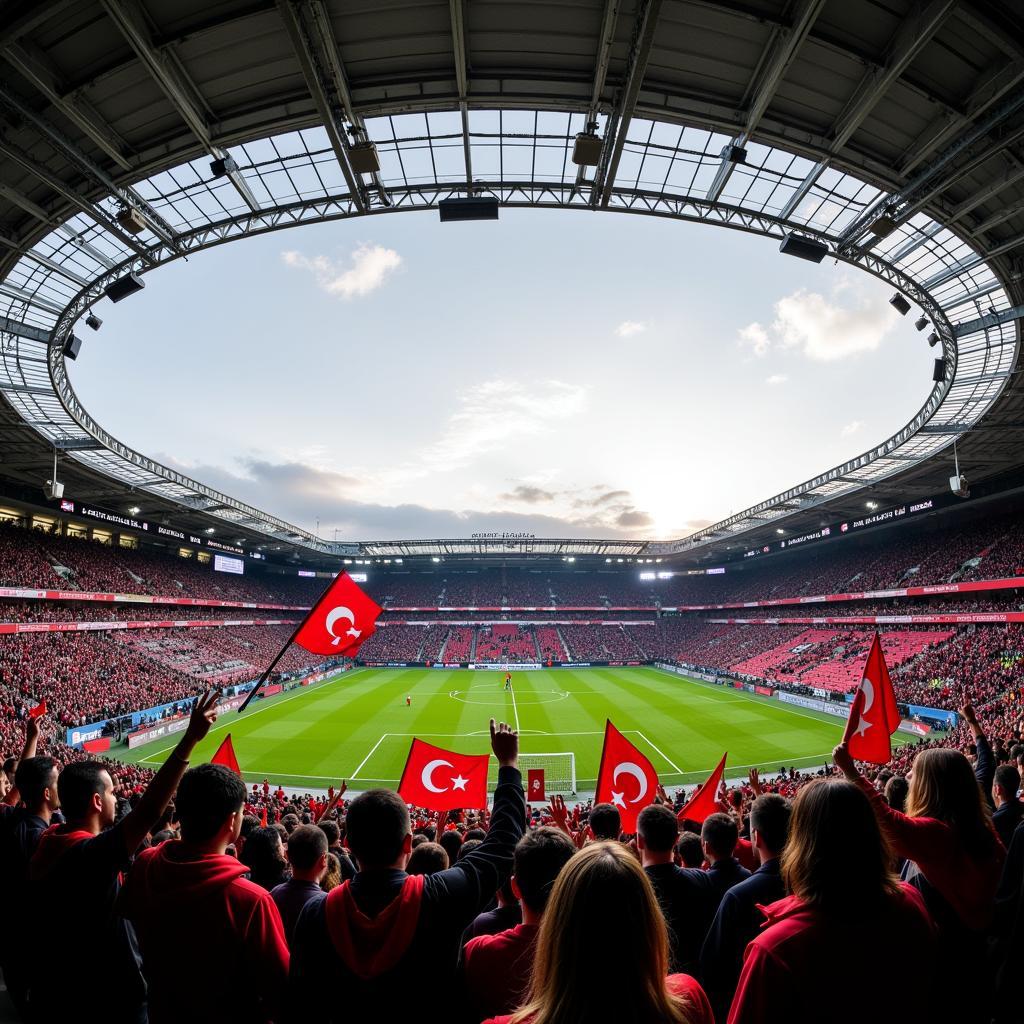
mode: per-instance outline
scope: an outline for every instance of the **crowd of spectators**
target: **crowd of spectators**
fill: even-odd
[[[518,625],[499,625],[495,625],[478,627],[477,632],[475,660],[479,662],[491,663],[502,662],[536,662],[538,658],[538,648],[532,628]]]
[[[962,725],[941,738],[900,750],[886,766],[862,773],[841,743],[832,763],[807,773],[788,768],[721,787],[703,821],[686,818],[690,792],[661,790],[628,834],[613,804],[525,804],[515,733],[491,724],[499,781],[490,809],[435,814],[378,789],[346,801],[344,783],[321,794],[288,795],[270,780],[249,786],[220,764],[187,768],[192,752],[217,718],[212,697],[199,699],[174,753],[157,773],[85,757],[37,737],[38,724],[20,720],[5,749],[20,752],[0,818],[0,867],[8,884],[7,911],[24,932],[49,923],[51,946],[4,940],[0,954],[7,990],[26,1019],[49,1021],[65,1014],[64,983],[79,998],[95,965],[51,926],[72,908],[90,920],[108,972],[103,1004],[110,1019],[280,1021],[370,1019],[397,990],[444,993],[421,1004],[416,1016],[430,1024],[452,1017],[491,1024],[609,1019],[684,1024],[886,1020],[1012,1024],[1020,1019],[1015,971],[1023,949],[1017,926],[1024,901],[1024,809],[1018,797],[1024,753],[1021,693],[1013,689],[960,709]],[[868,988],[858,967],[856,998],[838,981],[880,941],[899,956],[899,972],[876,972]],[[52,957],[62,966],[56,979],[47,971]]]

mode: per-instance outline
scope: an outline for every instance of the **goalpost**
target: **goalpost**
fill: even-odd
[[[545,773],[545,792],[547,796],[554,794],[574,795],[577,790],[576,761],[574,752],[553,752],[549,753],[520,753],[518,760],[525,783],[529,769],[543,769]],[[492,762],[489,775],[489,782],[492,787],[497,781],[497,766]]]

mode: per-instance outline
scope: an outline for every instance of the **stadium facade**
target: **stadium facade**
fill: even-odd
[[[202,543],[211,529],[238,549],[278,551],[324,569],[347,557],[644,557],[692,567],[750,551],[862,518],[866,507],[891,509],[949,502],[953,442],[973,500],[1012,493],[1021,464],[1022,416],[1019,374],[1024,179],[1018,150],[1024,122],[1024,29],[1015,5],[945,2],[891,9],[866,2],[732,5],[676,0],[538,5],[425,2],[402,8],[285,0],[276,4],[150,5],[146,12],[118,2],[36,3],[15,9],[4,24],[0,89],[3,251],[0,258],[2,431],[7,496],[35,506],[54,465],[77,509],[136,518]],[[844,462],[689,537],[648,543],[496,537],[334,544],[160,464],[110,435],[75,396],[65,362],[111,297],[144,304],[146,276],[167,262],[249,235],[315,222],[417,210],[472,198],[518,207],[633,213],[707,223],[765,235],[885,279],[925,326],[942,367],[926,401],[897,433]]]

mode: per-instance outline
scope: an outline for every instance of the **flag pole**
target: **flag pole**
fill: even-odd
[[[239,715],[244,711],[264,684],[275,667],[295,640],[298,634],[326,596],[336,580],[332,577],[324,590],[312,606],[307,614],[299,623],[289,638],[261,675],[253,688],[249,693],[238,710]]]

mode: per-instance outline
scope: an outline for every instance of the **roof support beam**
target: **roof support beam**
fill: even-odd
[[[465,15],[464,0],[449,0],[450,19],[458,97],[458,105],[461,119],[467,192],[471,196],[474,189],[468,117],[468,59],[465,35]]]
[[[770,54],[748,89],[752,96],[743,131],[732,140],[731,147],[743,148],[752,136],[824,4],[824,0],[797,0],[789,26],[778,27],[773,31],[768,50]],[[724,152],[714,180],[707,193],[708,200],[715,201],[720,197],[736,164],[727,158],[728,148]]]
[[[973,191],[969,197],[952,210],[949,219],[951,221],[956,221],[982,203],[994,197],[1005,188],[1024,177],[1024,164],[1018,164],[987,184],[982,189]]]
[[[814,165],[796,191],[783,208],[781,215],[785,220],[791,217],[825,169],[829,166],[831,157],[844,147],[859,126],[885,93],[939,28],[955,6],[955,0],[933,0],[924,10],[903,22],[891,43],[881,65],[870,70],[862,79],[841,113],[828,140],[827,157]]]
[[[368,206],[360,178],[352,169],[348,154],[349,147],[340,113],[334,107],[326,89],[326,78],[321,61],[303,18],[303,8],[307,6],[300,0],[277,0],[277,8],[288,34],[305,82],[322,121],[332,148],[349,190],[354,204],[360,213],[366,213]]]
[[[213,143],[208,127],[193,98],[198,96],[198,92],[179,65],[155,47],[149,30],[137,10],[138,5],[129,5],[123,0],[101,0],[103,7],[146,69],[191,131],[209,155],[221,160],[228,156],[227,152]],[[228,172],[227,176],[247,206],[254,212],[259,211],[259,205],[241,173],[236,170]]]
[[[1020,305],[994,313],[990,313],[978,318],[953,325],[954,333],[957,338],[963,337],[980,330],[996,326],[1015,320],[1024,318],[1024,305]]]
[[[931,0],[926,7],[902,21],[887,50],[880,67],[871,70],[862,79],[854,93],[837,119],[830,140],[830,151],[835,154],[842,148],[892,84],[906,69],[920,51],[939,29],[956,6],[956,0]]]
[[[51,60],[36,47],[23,43],[10,45],[3,50],[3,57],[58,110],[87,136],[124,171],[129,171],[133,168],[123,154],[128,148],[125,142],[100,116],[82,96],[71,98],[64,92]]]
[[[853,249],[857,241],[881,215],[886,214],[898,222],[904,217],[908,208],[926,186],[943,170],[983,138],[1000,123],[1024,107],[1024,88],[1021,88],[997,106],[982,120],[962,136],[930,165],[922,170],[898,192],[882,197],[855,219],[840,236],[838,248],[841,253],[848,253]]]
[[[623,81],[615,107],[610,118],[590,200],[590,206],[608,208],[626,139],[642,85],[654,39],[655,29],[663,0],[639,0]]]
[[[45,345],[49,344],[50,333],[34,326],[25,324],[11,319],[5,316],[0,316],[0,332],[18,336]]]
[[[61,195],[70,203],[94,220],[129,249],[134,252],[150,265],[156,264],[146,247],[125,231],[102,209],[44,168],[27,153],[0,135],[0,152],[8,156]]]
[[[86,279],[75,273],[63,265],[31,249],[26,249],[16,240],[0,232],[0,244],[30,259],[44,267],[72,281],[80,287],[86,287],[89,283]]]
[[[345,117],[360,140],[369,141],[364,119],[355,111],[347,76],[341,58],[327,11],[322,0],[309,0],[309,8],[313,24],[319,36],[331,80]],[[391,206],[391,199],[378,171],[371,174],[382,205]]]
[[[58,129],[31,109],[4,84],[0,82],[0,104],[4,105],[18,117],[32,125],[42,136],[100,188],[105,190],[123,205],[133,207],[143,215],[150,230],[166,245],[177,251],[179,249],[174,231],[158,212],[130,186],[120,186],[115,182]],[[27,168],[40,176],[34,167]]]
[[[592,86],[591,100],[588,107],[585,126],[588,131],[590,125],[596,123],[602,96],[606,82],[621,4],[621,0],[605,0],[605,5],[595,61],[595,68]],[[587,166],[581,165],[577,168],[576,181],[577,187],[581,187],[587,176]]]

